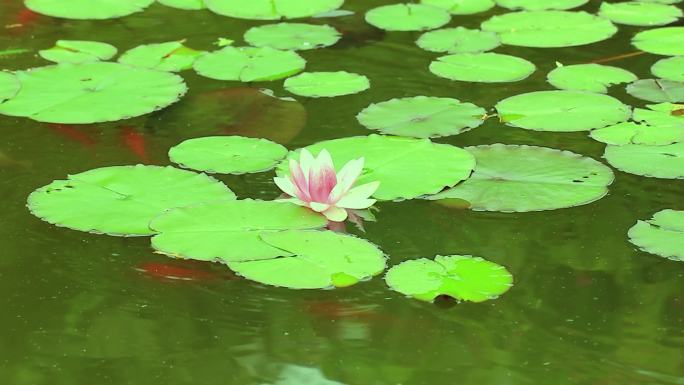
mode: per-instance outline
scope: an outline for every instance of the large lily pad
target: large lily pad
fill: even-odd
[[[629,94],[637,98],[648,101],[657,102],[674,102],[672,103],[684,102],[684,82],[679,82],[661,79],[641,79],[629,84],[626,89]]]
[[[608,194],[608,186],[613,182],[614,176],[610,168],[595,160],[571,152],[541,147],[495,144],[465,148],[476,157],[477,165],[473,174],[469,179],[453,188],[428,198],[432,200],[439,200],[446,205],[456,203],[461,206],[465,204],[475,211],[522,212],[549,210],[572,207],[591,203]]]
[[[650,53],[669,56],[684,55],[684,27],[662,27],[643,31],[636,34],[632,40],[632,44],[637,48],[643,51]]]
[[[497,4],[492,0],[420,0],[421,4],[423,4],[438,7],[446,10],[453,15],[469,15],[484,12],[492,8]]]
[[[117,52],[117,48],[112,45],[106,43],[91,41],[58,40],[53,48],[38,51],[40,56],[47,60],[58,63],[81,63],[98,61],[103,60],[108,60],[115,56]]]
[[[272,168],[287,155],[288,150],[284,146],[265,139],[236,136],[218,136],[214,137],[205,137],[187,140],[170,149],[169,154],[171,161],[186,168],[213,173],[240,174],[266,171]]]
[[[579,7],[589,2],[589,0],[496,0],[497,4],[502,7],[514,10],[541,11],[544,10],[566,10]]]
[[[427,259],[409,260],[391,268],[386,275],[385,280],[390,288],[405,295],[424,301],[433,302],[438,296],[447,296],[460,300],[475,302],[482,302],[496,298],[510,289],[513,284],[513,276],[502,266],[480,258],[467,255],[453,255],[449,256],[436,256],[434,260]]]
[[[380,181],[380,185],[373,197],[382,200],[412,199],[427,194],[434,194],[463,180],[468,178],[475,165],[474,157],[465,150],[450,145],[433,143],[426,139],[419,139],[372,135],[337,139],[320,142],[306,147],[312,154],[317,155],[323,148],[330,152],[336,167],[340,168],[349,161],[363,157],[365,158],[364,171],[356,184],[360,185],[374,181]],[[287,159],[278,166],[277,172],[280,176],[289,173]],[[298,158],[298,152],[292,152],[289,157]]]
[[[677,6],[654,3],[649,3],[641,1],[628,1],[626,2],[613,3],[603,2],[600,7],[599,15],[608,19],[615,23],[638,26],[651,26],[664,25],[672,23],[682,16],[682,12]]]
[[[393,4],[378,7],[372,9],[366,13],[365,18],[368,23],[378,28],[389,31],[420,31],[438,28],[446,24],[450,21],[450,14],[443,9],[426,5],[416,4]]]
[[[318,25],[298,23],[279,23],[253,27],[245,33],[244,38],[246,42],[253,46],[260,47],[269,47],[282,50],[306,50],[330,46],[336,43],[341,37],[340,33],[334,28],[327,25]]]
[[[370,88],[370,83],[367,77],[362,75],[341,71],[336,72],[308,72],[289,78],[283,83],[286,90],[294,94],[301,96],[318,98],[319,97],[333,97],[353,94],[361,92]]]
[[[53,224],[81,231],[129,236],[136,235],[150,235],[154,233],[149,227],[150,220],[170,208],[195,204],[205,201],[232,200],[236,198],[231,190],[221,183],[205,175],[169,167],[148,166],[138,165],[136,166],[120,166],[100,168],[69,176],[68,180],[57,180],[33,192],[28,198],[28,206],[33,214],[46,221]]]
[[[438,58],[430,64],[429,69],[435,75],[452,80],[472,82],[495,83],[520,81],[530,76],[536,69],[534,64],[524,59],[517,57],[508,55],[493,53],[466,53],[443,56]]]
[[[288,251],[275,247],[261,240],[261,235],[267,232],[302,229],[313,229],[325,226],[326,222],[325,217],[308,209],[287,202],[267,201],[240,200],[227,202],[209,203],[179,208],[169,211],[154,219],[149,225],[157,234],[152,239],[152,245],[157,251],[180,258],[224,262],[249,261],[274,258],[293,255]]]
[[[550,72],[547,76],[549,83],[555,87],[563,90],[586,91],[590,92],[607,93],[608,87],[616,84],[627,83],[637,80],[637,76],[629,71],[616,67],[598,64],[576,64],[578,65],[560,66]]]
[[[653,126],[648,124],[641,124],[634,122],[625,122],[611,126],[591,131],[590,136],[594,139],[612,145],[640,144],[645,145],[665,145],[674,143],[684,141],[684,124],[678,126],[674,125]]]
[[[25,5],[31,10],[38,13],[54,17],[72,19],[105,19],[123,17],[143,10],[153,3],[155,0],[71,0],[67,1],[63,0],[25,0]]]
[[[127,51],[117,60],[121,63],[137,67],[153,69],[163,71],[169,71],[174,72],[191,69],[196,59],[205,53],[205,51],[200,51],[189,48],[184,45],[182,40],[169,42],[141,45]]]
[[[613,146],[610,145],[606,147],[604,156],[609,163],[614,167],[625,172],[643,176],[667,179],[684,179],[684,142],[680,142],[674,144],[662,146],[631,145]]]
[[[156,0],[160,3],[166,6],[186,10],[199,10],[207,8],[203,0]]]
[[[319,289],[335,287],[346,287],[380,274],[386,268],[386,258],[379,248],[365,240],[329,231],[287,231],[281,232],[262,233],[260,239],[272,247],[289,252],[291,255],[273,259],[244,262],[232,262],[228,264],[231,269],[248,279],[269,285],[298,289]]]
[[[324,13],[334,10],[343,5],[344,0],[252,0],[248,1],[224,0],[204,0],[207,7],[215,13],[240,19],[271,20],[302,18]]]
[[[652,66],[651,69],[652,74],[659,78],[664,79],[670,81],[680,82],[684,82],[684,56],[680,56],[676,57],[673,57],[661,59]]]
[[[458,53],[475,53],[488,51],[498,47],[501,43],[498,35],[492,32],[487,32],[469,29],[461,27],[455,28],[448,28],[427,32],[420,36],[416,43],[422,49],[433,52]]]
[[[579,46],[604,40],[609,38],[617,32],[617,28],[610,21],[585,12],[553,11],[525,11],[510,13],[493,17],[481,24],[482,30],[499,33],[503,43],[509,45],[544,48]]]
[[[27,117],[41,122],[78,124],[114,121],[146,114],[163,108],[177,101],[188,90],[182,78],[174,74],[126,66],[121,64],[104,62],[78,64],[61,64],[17,72],[16,75],[21,84],[21,88],[16,96],[0,105],[0,114]]]
[[[15,96],[18,92],[21,87],[20,83],[16,76],[9,72],[0,71],[0,103]]]
[[[255,48],[251,47],[237,47],[227,46],[220,50],[204,55],[195,61],[194,68],[199,75],[219,80],[229,80],[246,82],[261,81],[270,81],[284,78],[298,73],[304,69],[306,61],[295,52],[278,50],[268,47]]]
[[[574,91],[539,91],[514,96],[503,100],[496,105],[500,120],[511,126],[540,131],[558,131],[565,132],[589,130],[603,127],[627,120],[631,114],[631,109],[615,98],[605,95],[593,93]]]
[[[395,99],[384,102],[370,105],[356,116],[360,123],[369,129],[376,130],[388,134],[425,138],[455,135],[479,126],[483,123],[486,111],[482,108],[470,103],[461,102],[457,99],[420,96],[407,98]]]
[[[677,261],[684,261],[684,211],[679,211],[667,209],[659,212],[654,215],[652,219],[645,221],[638,221],[636,225],[631,228],[628,233],[629,241],[640,248],[643,251]]]

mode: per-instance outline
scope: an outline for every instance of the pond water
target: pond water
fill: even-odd
[[[663,209],[684,210],[684,180],[647,178],[618,171],[608,196],[589,205],[551,211],[524,213],[480,212],[447,207],[425,200],[378,203],[377,222],[367,222],[365,235],[349,228],[382,248],[392,265],[411,259],[453,254],[478,255],[505,266],[515,277],[515,287],[495,301],[444,306],[409,299],[388,290],[381,276],[348,288],[332,290],[292,290],[267,286],[239,278],[219,264],[175,262],[152,251],[147,238],[122,238],[90,234],[53,226],[29,214],[25,198],[35,189],[67,175],[105,166],[136,164],[168,165],[167,149],[189,138],[232,134],[268,138],[294,149],[326,139],[369,134],[354,116],[368,105],[393,98],[422,95],[458,98],[492,110],[494,105],[507,97],[532,91],[553,89],[545,78],[558,62],[575,65],[635,52],[630,37],[645,28],[624,26],[609,40],[581,47],[546,49],[501,46],[495,51],[523,57],[537,65],[537,71],[525,81],[496,84],[454,82],[432,75],[426,67],[438,54],[423,51],[414,44],[420,32],[384,32],[365,23],[363,13],[393,0],[347,0],[344,8],[356,12],[351,16],[311,21],[330,24],[343,33],[342,41],[331,47],[303,52],[309,71],[350,71],[368,76],[372,88],[356,95],[317,99],[296,97],[297,103],[273,99],[257,91],[269,87],[276,95],[289,96],[282,82],[244,83],[206,79],[189,70],[181,73],[190,90],[180,102],[158,112],[119,122],[83,125],[49,124],[0,115],[0,189],[4,203],[0,232],[0,383],[9,385],[112,384],[150,384],[321,385],[548,384],[684,384],[684,265],[637,250],[626,238],[629,227]],[[204,11],[182,11],[155,4],[145,11],[119,19],[96,21],[63,20],[27,13],[18,0],[0,2],[0,25],[24,24],[0,30],[0,50],[27,49],[0,57],[0,69],[25,69],[49,64],[34,53],[61,39],[106,41],[123,51],[141,44],[184,39],[192,48],[210,50],[219,36],[241,42],[244,31],[263,22],[233,19]],[[601,161],[605,145],[582,133],[539,132],[505,126],[493,117],[474,130],[434,141],[461,147],[496,143],[533,145],[569,150]],[[280,195],[271,172],[238,176],[218,176],[240,197],[272,199]],[[649,68],[659,57],[646,53],[605,63],[628,69],[641,78],[651,78]],[[472,16],[454,16],[449,26],[477,28],[483,20],[507,10],[498,8]],[[610,94],[629,105],[642,107],[647,103],[626,94],[622,85],[610,89]],[[580,9],[595,12],[601,2],[593,1]],[[166,279],[167,275],[181,275],[185,280]]]

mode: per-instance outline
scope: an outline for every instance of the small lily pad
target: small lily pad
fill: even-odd
[[[674,143],[684,141],[684,124],[677,126],[654,126],[647,124],[641,124],[633,122],[626,122],[611,126],[591,131],[590,136],[595,140],[612,145],[640,144],[641,145],[665,145]]]
[[[199,10],[207,8],[203,0],[158,0],[158,2],[166,6],[186,10]]]
[[[589,2],[589,0],[496,0],[497,5],[513,10],[539,11],[548,10],[566,10],[579,7]]]
[[[162,71],[178,72],[184,70],[191,69],[196,59],[205,53],[205,51],[200,51],[189,48],[184,45],[182,40],[169,42],[141,45],[127,51],[117,60],[121,63],[136,67],[147,68]]]
[[[422,49],[433,52],[458,53],[476,53],[488,51],[498,47],[501,43],[496,33],[469,29],[461,27],[455,28],[448,28],[427,32],[420,36],[416,43]]]
[[[372,9],[366,13],[365,18],[368,23],[378,28],[389,31],[420,31],[438,28],[446,24],[450,21],[450,14],[446,11],[440,8],[419,4],[392,4],[378,7]]]
[[[632,44],[637,48],[643,51],[654,54],[671,56],[684,55],[684,27],[662,27],[643,31],[636,34],[632,40]]]
[[[495,144],[465,148],[476,157],[477,164],[473,175],[466,181],[450,189],[428,198],[449,206],[453,201],[460,205],[466,202],[471,209],[478,211],[520,212],[551,210],[578,206],[593,202],[605,196],[608,192],[608,186],[614,181],[614,175],[610,168],[595,160],[571,152],[542,147]]]
[[[0,103],[15,96],[21,88],[20,82],[15,75],[9,72],[0,71]]]
[[[472,82],[495,83],[520,81],[530,76],[536,69],[534,64],[524,59],[517,57],[508,55],[493,53],[466,53],[443,56],[438,58],[430,64],[429,69],[435,75],[452,80]]]
[[[301,96],[318,98],[319,97],[331,97],[355,94],[366,90],[370,87],[370,83],[367,77],[362,75],[341,71],[337,72],[306,72],[291,78],[286,79],[284,86],[286,90],[294,94]]]
[[[104,60],[108,60],[115,56],[117,52],[117,48],[109,44],[100,42],[90,41],[58,40],[53,48],[38,51],[40,56],[47,60],[58,63],[84,63]]]
[[[629,241],[641,249],[646,252],[677,261],[684,261],[684,211],[679,211],[668,209],[656,213],[651,220],[643,221],[638,221],[636,225],[631,228],[628,233]]]
[[[497,4],[492,0],[420,0],[421,4],[428,5],[444,9],[454,15],[469,15],[484,12],[492,8]]]
[[[232,262],[227,265],[237,273],[248,279],[269,285],[297,289],[320,289],[336,287],[347,287],[380,274],[386,268],[386,259],[382,251],[368,241],[351,236],[328,231],[285,231],[279,232],[263,233],[260,237],[262,241],[275,248],[288,252],[291,256],[284,256],[279,258],[246,262]]]
[[[195,61],[194,68],[197,73],[203,76],[219,80],[227,80],[247,82],[278,80],[299,73],[305,68],[306,62],[303,58],[293,51],[278,50],[268,47],[255,48],[249,47],[237,47],[227,46],[220,50],[206,54]]]
[[[154,2],[154,0],[71,0],[67,1],[63,0],[25,0],[26,7],[33,11],[44,15],[61,18],[72,19],[106,19],[122,17],[138,12],[142,11]]]
[[[205,175],[169,167],[148,166],[138,165],[136,166],[120,166],[100,168],[69,176],[68,180],[57,180],[31,193],[28,199],[28,207],[34,215],[52,224],[82,231],[123,236],[133,236],[150,235],[155,233],[148,227],[150,220],[170,208],[195,204],[205,201],[234,200],[235,194],[223,184]]]
[[[513,276],[502,266],[481,258],[468,255],[452,255],[450,256],[436,256],[434,260],[427,259],[409,260],[392,267],[385,276],[386,283],[393,290],[422,301],[432,302],[439,296],[445,295],[460,300],[475,302],[482,302],[496,298],[509,290],[513,284]]]
[[[470,103],[461,102],[456,99],[421,96],[407,98],[395,99],[371,105],[358,114],[357,118],[360,123],[369,129],[376,130],[387,134],[425,138],[455,135],[479,126],[483,123],[486,111],[482,108]]]
[[[641,1],[629,1],[625,2],[614,3],[602,2],[599,11],[599,16],[604,17],[615,23],[637,26],[656,26],[669,24],[674,22],[682,16],[682,12],[677,6],[654,3],[649,3]]]
[[[662,146],[630,145],[612,146],[610,145],[606,147],[604,156],[608,162],[614,167],[622,171],[633,174],[649,177],[668,179],[684,179],[684,142],[679,142],[674,144]]]
[[[260,47],[269,47],[282,50],[307,50],[334,45],[341,37],[340,33],[334,28],[327,25],[317,25],[298,23],[279,23],[253,27],[245,33],[244,38],[246,42],[253,46]]]
[[[684,82],[684,56],[679,56],[677,57],[673,57],[661,59],[652,66],[651,69],[652,74],[659,78],[664,79],[669,81],[680,82]]]
[[[270,20],[303,18],[335,10],[344,4],[344,0],[252,0],[247,2],[243,1],[229,0],[204,0],[206,5],[211,11],[221,15],[242,19],[263,20]]]
[[[602,93],[607,93],[608,87],[616,84],[627,83],[637,80],[637,76],[629,71],[616,67],[598,64],[580,64],[576,65],[560,66],[550,72],[547,77],[550,84],[557,88],[564,90],[584,91]]]
[[[637,98],[648,101],[655,102],[671,102],[673,103],[684,102],[684,82],[679,82],[660,79],[641,79],[629,84],[627,87],[627,93]]]
[[[564,132],[581,131],[600,128],[625,121],[631,116],[631,109],[615,98],[602,94],[574,91],[537,91],[507,98],[496,105],[500,120],[508,125],[521,128],[540,131],[555,131]]]
[[[288,151],[284,146],[265,139],[236,136],[218,136],[214,137],[205,137],[187,140],[171,148],[169,152],[170,160],[182,167],[212,173],[239,174],[261,172],[271,169],[287,155]]]

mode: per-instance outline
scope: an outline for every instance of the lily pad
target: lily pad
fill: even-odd
[[[631,116],[631,109],[615,98],[602,94],[574,91],[537,91],[507,98],[496,105],[500,120],[508,125],[521,128],[540,131],[555,131],[564,132],[581,131],[599,128],[625,121]]]
[[[421,4],[428,5],[444,9],[454,15],[469,15],[484,12],[492,8],[497,4],[492,0],[420,0]]]
[[[615,23],[638,26],[653,26],[664,25],[672,23],[682,16],[682,12],[677,6],[654,3],[648,3],[640,1],[627,1],[629,2],[611,3],[603,2],[599,10],[599,16],[604,17]]]
[[[33,11],[44,15],[61,18],[72,19],[106,19],[122,17],[138,12],[142,11],[154,2],[154,0],[71,0],[67,1],[61,0],[25,0],[26,7]]]
[[[640,144],[641,145],[665,145],[674,143],[684,141],[684,124],[677,126],[654,126],[632,122],[626,122],[611,126],[591,131],[590,136],[595,140],[612,145]]]
[[[679,82],[660,79],[641,79],[632,83],[627,86],[627,93],[637,98],[648,101],[657,102],[674,102],[672,103],[684,102],[684,82]]]
[[[439,296],[447,296],[460,300],[475,302],[482,302],[496,298],[509,290],[513,284],[513,276],[502,266],[481,258],[468,255],[453,255],[449,256],[436,256],[434,260],[424,258],[406,261],[391,268],[386,275],[385,280],[389,287],[395,291],[422,301],[432,302]]]
[[[171,148],[169,152],[170,160],[182,167],[212,173],[237,174],[252,173],[266,171],[272,168],[287,155],[288,151],[284,146],[265,139],[236,136],[217,136],[215,137],[205,137],[187,140]]]
[[[552,210],[577,206],[591,203],[605,196],[608,192],[608,186],[614,181],[614,175],[610,168],[595,160],[571,152],[542,147],[495,144],[465,148],[476,157],[477,165],[473,174],[469,179],[453,188],[427,198],[448,205],[455,203],[462,205],[466,201],[470,208],[477,211],[522,212]]]
[[[330,46],[335,44],[341,37],[340,33],[334,28],[327,25],[317,25],[298,23],[280,23],[253,27],[246,32],[244,36],[245,41],[253,46],[260,47],[269,47],[282,50],[306,50]]]
[[[680,56],[676,57],[673,57],[662,59],[655,63],[651,68],[652,74],[659,78],[664,79],[669,81],[680,82],[684,82],[684,56]]]
[[[161,71],[167,71],[174,72],[191,69],[195,60],[206,52],[200,51],[189,48],[184,45],[182,41],[173,41],[171,42],[157,43],[138,46],[127,51],[117,60],[121,63],[137,67],[153,69]]]
[[[608,39],[617,32],[617,27],[608,20],[585,12],[555,11],[522,11],[495,16],[482,23],[481,30],[499,33],[503,44],[518,46],[546,48],[580,46]]]
[[[631,228],[628,233],[629,241],[640,248],[643,251],[677,261],[684,261],[684,211],[679,211],[667,209],[659,212],[654,215],[652,219],[645,221],[638,221],[636,225]]]
[[[286,90],[294,94],[301,96],[318,98],[319,97],[331,97],[355,94],[366,90],[370,87],[370,83],[367,77],[362,75],[341,71],[337,72],[306,72],[291,78],[286,79],[284,86]]]
[[[654,54],[671,56],[684,55],[684,27],[662,27],[643,31],[636,34],[632,40],[632,44],[637,48],[643,51]]]
[[[433,194],[452,186],[468,178],[475,165],[474,157],[466,151],[455,146],[434,143],[426,139],[420,139],[374,135],[336,139],[320,142],[306,147],[313,155],[317,155],[323,148],[329,151],[336,166],[340,167],[350,161],[361,157],[365,159],[364,170],[356,184],[360,185],[380,180],[380,185],[373,197],[382,200],[392,200],[411,199],[428,194]],[[278,165],[277,172],[280,177],[289,172],[287,160]],[[298,152],[292,152],[288,158],[298,158]]]
[[[211,11],[221,15],[242,19],[265,20],[291,19],[308,17],[334,10],[343,5],[344,0],[251,0],[247,2],[243,1],[229,0],[204,0],[206,5]]]
[[[159,252],[180,258],[223,262],[250,261],[288,256],[293,256],[290,252],[270,245],[260,239],[263,233],[286,230],[313,229],[324,227],[326,223],[324,216],[289,202],[265,201],[248,200],[242,200],[207,203],[179,208],[169,211],[154,219],[149,225],[157,234],[152,239],[152,246]]]
[[[560,66],[550,72],[547,77],[550,84],[557,88],[564,90],[584,91],[602,93],[607,93],[608,87],[616,84],[627,83],[637,80],[637,76],[630,72],[621,68],[598,64],[576,64],[578,65]]]
[[[20,82],[15,75],[9,72],[0,71],[0,103],[15,96],[21,88]]]
[[[227,46],[220,50],[206,54],[195,61],[194,68],[197,73],[203,76],[219,80],[227,80],[247,82],[278,80],[301,72],[305,67],[306,61],[295,52],[278,50],[268,47],[255,48],[249,47],[237,47]]]
[[[435,75],[452,80],[472,82],[495,83],[520,81],[530,76],[536,69],[534,64],[524,59],[517,57],[508,55],[493,53],[466,53],[443,56],[438,58],[430,64],[429,69]]]
[[[273,247],[290,253],[291,255],[273,259],[244,262],[232,262],[227,264],[232,270],[248,279],[269,285],[297,289],[320,289],[336,287],[347,287],[380,274],[386,268],[386,259],[382,251],[368,241],[351,236],[328,231],[294,231],[263,233],[260,237],[262,241]]]
[[[497,5],[513,10],[539,11],[548,10],[566,10],[579,7],[589,2],[589,0],[496,0]]]
[[[42,122],[73,124],[82,124],[120,120],[142,115],[164,108],[180,99],[185,93],[187,88],[181,77],[173,74],[146,69],[134,68],[121,64],[105,62],[91,62],[93,63],[73,64],[66,63],[17,72],[16,76],[21,84],[21,88],[16,96],[0,105],[0,114],[25,117]]]
[[[205,175],[169,167],[148,166],[139,165],[135,166],[120,166],[100,168],[69,176],[67,180],[57,180],[31,193],[28,199],[28,207],[34,215],[52,224],[82,231],[113,235],[130,236],[150,235],[154,233],[148,226],[151,219],[171,208],[195,204],[205,201],[230,200],[236,199],[234,193],[221,183]]]
[[[455,135],[479,126],[483,123],[486,110],[473,104],[462,102],[456,99],[421,96],[398,99],[394,99],[384,102],[371,105],[357,115],[358,121],[368,129],[380,131],[387,134],[425,138]]]
[[[606,147],[604,156],[608,162],[614,167],[622,171],[633,174],[649,177],[668,179],[684,179],[684,142],[679,142],[674,144],[662,146],[630,145],[612,146],[610,145]]]
[[[501,43],[496,33],[469,29],[461,27],[455,28],[448,28],[427,32],[420,36],[416,43],[422,49],[433,52],[458,53],[475,53],[488,51],[498,47]]]
[[[450,14],[446,11],[440,8],[419,4],[392,4],[374,8],[367,12],[364,19],[370,24],[378,28],[389,31],[420,31],[438,28],[446,24],[450,21]]]
[[[40,56],[47,60],[58,63],[84,63],[104,60],[108,60],[115,56],[117,52],[117,48],[109,44],[100,42],[90,41],[58,40],[53,48],[38,51]]]
[[[158,0],[158,2],[166,6],[186,10],[199,10],[207,8],[203,0]]]

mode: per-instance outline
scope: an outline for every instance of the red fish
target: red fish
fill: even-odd
[[[5,28],[10,29],[21,29],[29,27],[38,21],[41,17],[41,15],[32,11],[28,9],[21,9],[16,15],[10,24],[6,25]]]
[[[138,157],[138,159],[144,163],[150,163],[150,159],[147,152],[147,147],[145,137],[143,133],[136,129],[132,127],[126,126],[122,126],[120,133],[120,137],[122,141],[129,150]]]
[[[237,279],[234,275],[228,273],[224,275],[220,275],[212,271],[206,270],[206,264],[192,261],[175,261],[171,262],[163,263],[148,262],[137,265],[134,269],[147,275],[154,278],[166,280],[197,281],[209,281],[221,279],[221,278],[230,280]]]
[[[75,125],[61,124],[48,124],[47,126],[48,128],[64,137],[81,144],[85,147],[91,147],[98,143],[97,142],[96,138],[91,134],[78,129]]]

